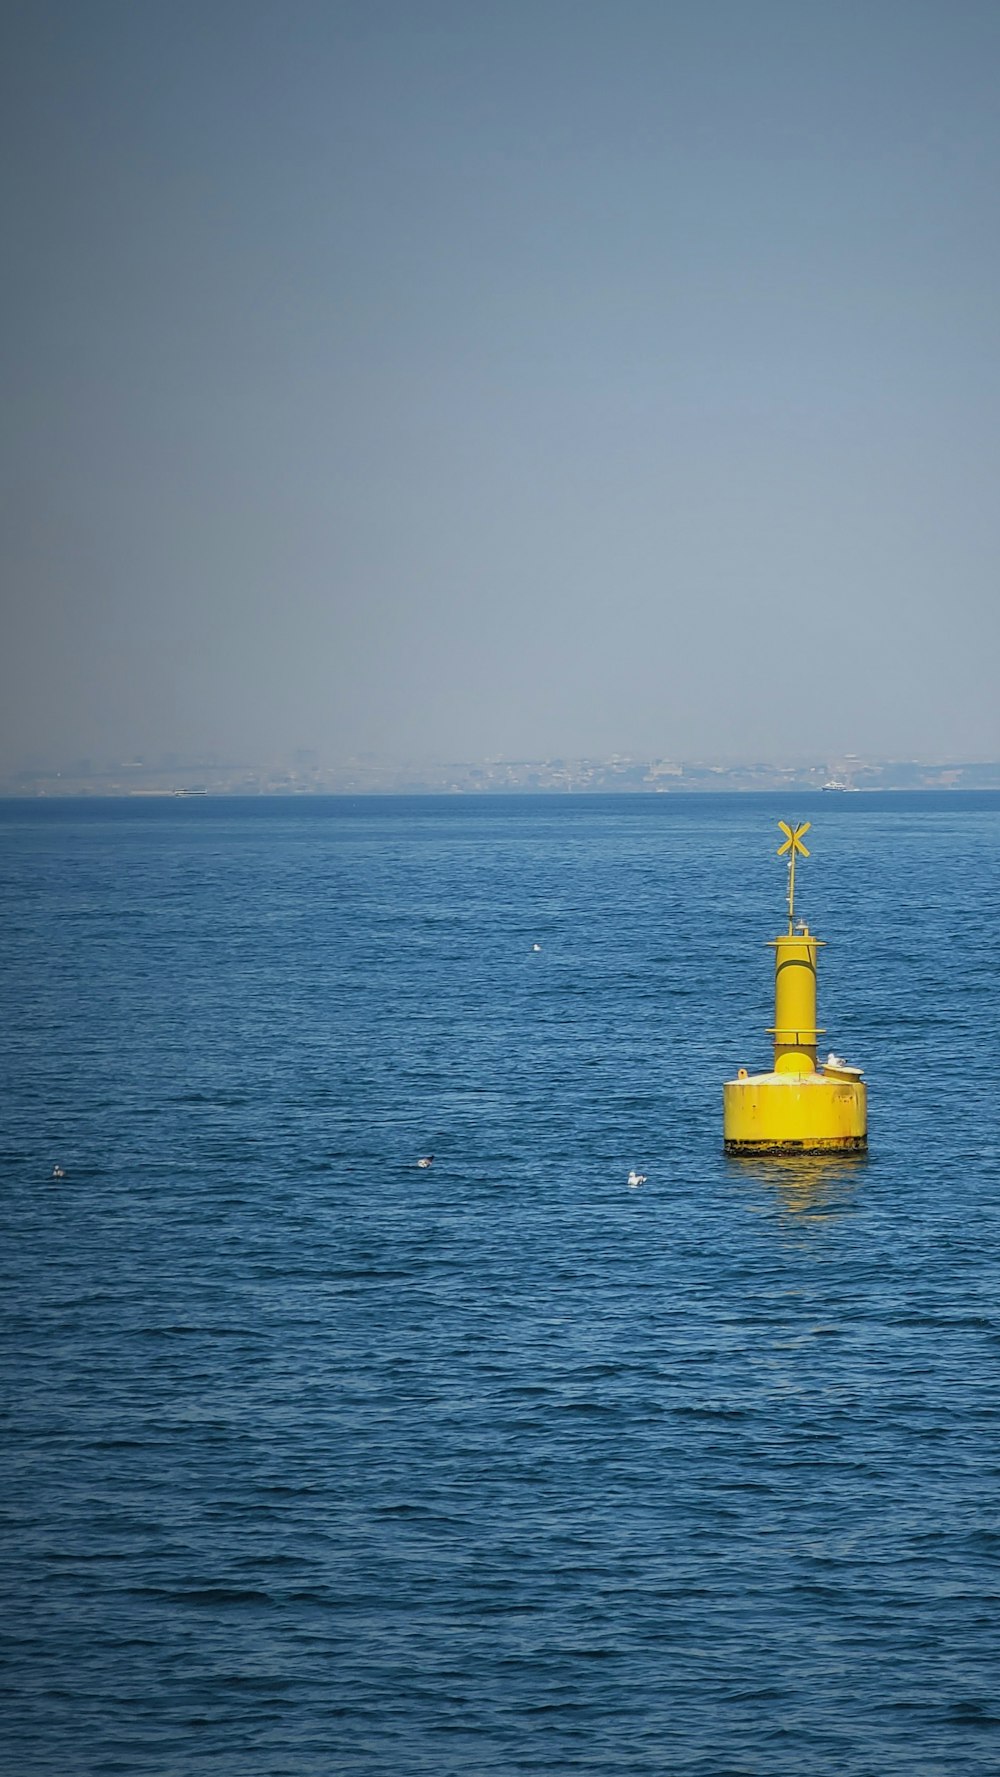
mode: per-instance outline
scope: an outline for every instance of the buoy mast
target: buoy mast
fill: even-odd
[[[811,936],[805,922],[800,921],[800,931],[796,936],[794,928],[795,865],[797,856],[810,856],[802,838],[812,824],[807,822],[793,829],[783,822],[778,825],[787,836],[777,855],[788,854],[788,932],[769,942],[775,950],[775,1023],[769,1032],[774,1038],[774,1069],[776,1073],[815,1074],[817,1066],[817,1037],[823,1033],[816,1027],[817,987],[817,952],[823,941]]]

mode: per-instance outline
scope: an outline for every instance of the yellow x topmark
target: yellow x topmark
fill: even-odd
[[[777,856],[789,853],[792,859],[796,855],[807,857],[811,854],[803,842],[803,836],[810,830],[811,822],[804,822],[793,828],[783,821],[778,823],[780,829],[787,837],[778,849]]]

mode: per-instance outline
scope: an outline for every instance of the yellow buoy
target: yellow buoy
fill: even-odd
[[[823,941],[812,935],[803,920],[794,928],[795,858],[810,856],[803,842],[809,821],[793,828],[783,821],[778,824],[785,837],[777,855],[788,855],[788,931],[772,941],[775,957],[774,1061],[773,1072],[752,1075],[742,1067],[736,1078],[723,1084],[725,1152],[736,1155],[799,1153],[859,1152],[867,1149],[866,1089],[860,1072],[832,1054],[825,1063],[817,1067],[817,1038],[825,1033],[817,1026],[817,955]]]

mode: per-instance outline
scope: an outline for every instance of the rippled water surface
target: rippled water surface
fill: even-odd
[[[1000,796],[845,797],[694,797],[5,805],[2,816],[4,1505],[4,1775],[290,1777],[599,1773],[614,1777],[966,1777],[999,1771],[1000,1313],[996,930]],[[823,938],[819,1007],[830,1044],[867,1069],[872,1152],[858,1162],[728,1162],[721,1153],[720,1081],[767,1062],[772,938],[781,920],[777,817],[814,820],[799,904]]]

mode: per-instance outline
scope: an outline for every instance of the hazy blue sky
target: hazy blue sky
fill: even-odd
[[[260,759],[306,745],[332,758],[363,749],[416,758],[563,754],[1000,756],[996,692],[1000,595],[1000,4],[993,0],[123,0],[8,0],[3,50],[4,442],[2,760],[177,751]]]

